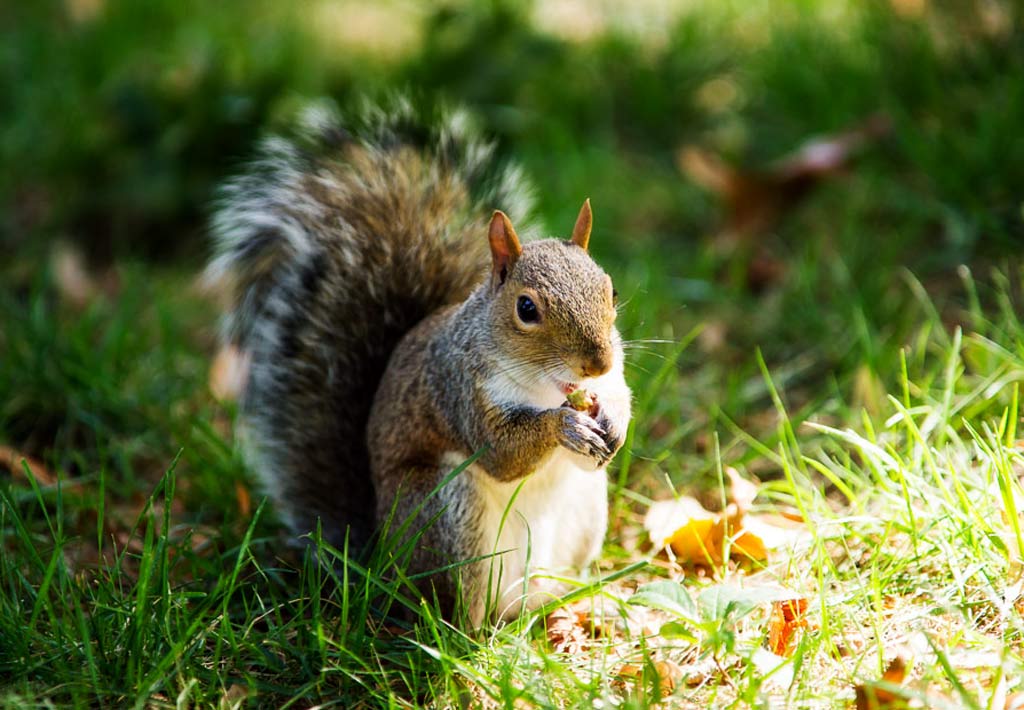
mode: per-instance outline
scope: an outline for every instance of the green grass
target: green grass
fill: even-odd
[[[689,578],[685,588],[705,598],[737,584],[746,590],[733,607],[678,617],[686,632],[644,637],[623,621],[616,632],[588,641],[587,653],[566,656],[551,649],[543,634],[544,616],[532,615],[511,627],[469,635],[443,623],[388,572],[395,556],[380,554],[364,567],[349,565],[345,581],[288,549],[265,508],[257,507],[250,522],[239,510],[233,485],[244,478],[236,457],[211,426],[226,416],[203,390],[205,373],[194,343],[153,315],[162,311],[179,313],[179,327],[204,319],[158,283],[144,286],[130,279],[117,304],[100,304],[75,327],[38,292],[27,297],[31,315],[7,303],[3,322],[34,334],[37,353],[57,352],[64,377],[31,382],[51,392],[37,400],[68,411],[59,432],[89,432],[76,439],[74,455],[46,454],[54,470],[75,471],[52,486],[39,486],[25,470],[8,479],[0,498],[3,536],[0,663],[9,707],[33,706],[44,701],[90,705],[212,704],[248,696],[256,704],[335,702],[340,706],[450,703],[460,696],[502,704],[518,698],[539,706],[588,706],[600,698],[631,698],[642,705],[657,696],[658,673],[625,683],[616,676],[624,659],[641,666],[670,658],[688,669],[711,657],[726,670],[698,687],[676,690],[679,702],[755,702],[768,696],[808,704],[851,695],[855,680],[877,676],[885,661],[906,645],[919,657],[914,676],[986,704],[992,684],[971,685],[988,672],[956,666],[968,650],[987,650],[1007,678],[1020,677],[1023,621],[1016,597],[1005,597],[1020,574],[1019,470],[1017,383],[1024,378],[1024,332],[1010,309],[969,320],[969,335],[947,332],[924,302],[906,348],[877,363],[884,373],[898,373],[892,396],[877,413],[843,418],[843,404],[817,403],[797,421],[782,404],[788,393],[766,377],[747,389],[775,401],[773,424],[754,434],[741,433],[721,411],[719,452],[687,453],[694,436],[671,428],[672,448],[647,433],[673,393],[688,389],[691,381],[667,360],[640,355],[634,382],[638,407],[629,475],[633,490],[614,525],[602,571],[629,569],[619,580],[583,595],[611,617],[646,607],[621,603],[624,590],[659,576],[653,567],[630,565],[651,555],[622,545],[647,492],[665,495],[664,473],[730,464],[757,468],[766,479],[758,508],[798,510],[813,534],[799,550],[777,556],[761,569],[720,568],[717,580]],[[788,688],[778,688],[751,659],[764,642],[766,584],[810,597],[813,632],[802,637]],[[129,343],[115,343],[90,317],[117,324],[119,317],[147,324]],[[384,622],[387,609],[405,606],[423,614],[411,628]],[[148,392],[131,383],[155,380],[166,386]],[[29,365],[17,374],[14,387],[28,386]],[[930,657],[928,642],[949,660],[948,667]],[[83,397],[101,393],[108,412]],[[176,373],[191,387],[166,387]],[[993,302],[1005,296],[996,278]],[[164,371],[169,353],[179,369]]]
[[[419,13],[420,43],[382,58],[333,51],[317,23],[263,3],[246,8],[160,3],[144,18],[130,2],[109,0],[94,19],[74,20],[57,4],[12,10],[19,31],[5,32],[4,101],[15,119],[0,141],[6,177],[0,178],[1,229],[9,258],[0,265],[0,443],[42,461],[46,471],[0,467],[0,707],[470,707],[833,706],[853,701],[855,685],[878,678],[896,654],[912,661],[905,690],[930,705],[995,708],[1024,678],[1024,627],[1019,383],[1024,377],[1020,266],[1022,143],[1012,140],[1024,120],[1024,49],[1013,5],[993,3],[986,17],[957,3],[903,18],[886,3],[714,3],[638,36],[612,26],[584,40],[567,41],[537,29],[527,5],[498,2]],[[635,342],[627,372],[637,407],[628,446],[613,467],[612,521],[603,557],[572,603],[582,616],[535,613],[509,625],[470,633],[443,622],[400,574],[401,548],[382,547],[367,561],[327,567],[291,545],[246,472],[230,437],[234,410],[207,391],[208,368],[216,346],[216,305],[193,284],[204,254],[201,217],[212,190],[264,127],[280,124],[303,95],[330,94],[343,106],[365,92],[397,86],[468,104],[537,181],[542,220],[556,233],[568,230],[583,195],[595,202],[594,252],[612,273],[623,301],[620,328]],[[784,263],[784,276],[756,293],[746,287],[742,259],[708,247],[720,221],[715,199],[684,179],[673,160],[680,145],[698,144],[746,166],[765,165],[815,133],[840,130],[879,110],[891,117],[893,132],[785,217],[756,244]],[[805,521],[799,544],[758,565],[724,564],[698,573],[651,549],[641,524],[649,502],[687,493],[720,507],[725,468],[762,480],[753,515],[784,512]],[[49,252],[58,235],[117,265],[120,287],[79,307],[65,298]],[[781,590],[809,599],[807,627],[786,663],[765,656],[771,603]]]

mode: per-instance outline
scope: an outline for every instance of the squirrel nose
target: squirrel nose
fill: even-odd
[[[584,378],[598,377],[608,372],[612,366],[612,353],[610,349],[603,348],[581,361],[580,366],[580,371]]]

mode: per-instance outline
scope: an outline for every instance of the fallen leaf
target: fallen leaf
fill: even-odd
[[[653,542],[660,547],[664,547],[679,528],[693,518],[704,518],[711,519],[715,516],[708,511],[694,498],[684,496],[673,500],[657,501],[649,507],[644,519],[644,526]]]
[[[787,690],[792,685],[794,677],[794,671],[792,663],[785,657],[776,654],[762,648],[757,648],[749,659],[764,678],[766,683],[773,685],[781,690]]]
[[[708,512],[696,499],[686,497],[653,503],[645,516],[644,527],[657,547],[670,549],[678,562],[685,564],[717,565],[724,561],[727,548],[729,558],[762,561],[767,559],[769,548],[784,544],[793,539],[793,533],[785,530],[774,530],[773,526],[764,522],[749,518],[747,514],[757,494],[757,484],[742,478],[734,469],[730,468],[725,471],[730,481],[730,501],[721,513]],[[766,543],[765,533],[773,544]]]
[[[659,678],[662,689],[669,693],[673,692],[682,678],[683,674],[679,666],[673,662],[668,660],[663,660],[655,663],[655,670]]]
[[[881,680],[887,682],[895,684],[902,684],[905,680],[907,671],[906,662],[901,656],[896,656],[890,663],[884,672]]]
[[[548,640],[555,652],[560,653],[574,654],[579,653],[586,649],[589,640],[585,632],[574,616],[562,607],[549,615],[546,624]]]
[[[796,645],[796,636],[799,629],[805,629],[808,625],[806,615],[808,604],[807,597],[773,602],[769,623],[768,648],[775,656],[790,657]]]
[[[42,462],[35,458],[8,446],[0,445],[0,467],[5,468],[14,476],[25,477],[25,472],[22,461],[26,464],[37,481],[43,486],[51,486],[57,484],[57,476],[46,467]]]
[[[697,562],[709,564],[718,564],[722,562],[722,541],[714,537],[719,534],[719,519],[716,515],[706,517],[693,517],[669,536],[662,544],[670,547],[678,560],[685,563],[690,562]]]
[[[677,664],[669,660],[659,660],[645,666],[632,663],[624,663],[617,672],[617,677],[635,681],[643,680],[645,669],[653,672],[663,693],[671,694],[683,679],[684,674],[682,668]]]
[[[678,169],[693,182],[718,196],[723,204],[723,225],[713,241],[714,248],[723,254],[740,258],[750,288],[757,290],[776,283],[784,274],[784,264],[758,242],[760,237],[773,231],[779,222],[798,205],[822,181],[845,170],[863,147],[890,132],[891,121],[885,115],[875,114],[847,130],[807,141],[795,150],[763,168],[755,169],[732,166],[710,150],[694,145],[683,146],[676,154]]]
[[[236,481],[235,486],[236,499],[240,513],[242,518],[249,518],[251,513],[251,496],[247,487],[240,481]]]
[[[924,13],[927,8],[927,0],[890,0],[890,4],[895,13],[903,17],[914,18],[920,18]]]
[[[881,685],[899,686],[903,684],[907,671],[906,662],[901,656],[896,656],[890,663],[879,681],[867,681],[855,687],[856,710],[890,710],[907,707],[907,698],[898,692]]]
[[[219,700],[218,707],[219,710],[237,710],[243,706],[249,697],[250,693],[246,686],[239,684],[232,684],[224,693]]]
[[[547,637],[554,650],[561,653],[578,653],[590,647],[594,638],[614,634],[613,621],[603,613],[603,606],[595,609],[595,604],[602,605],[602,600],[595,598],[581,599],[559,608],[549,614],[546,620]]]
[[[697,336],[697,343],[703,353],[710,354],[715,354],[721,352],[725,347],[728,340],[729,328],[725,321],[716,319],[705,322],[704,326]]]
[[[249,353],[233,345],[225,345],[216,354],[210,368],[208,385],[211,392],[218,401],[228,401],[238,399],[243,393],[249,369]]]
[[[51,267],[55,286],[63,299],[77,309],[82,309],[101,296],[114,297],[120,288],[118,272],[112,267],[97,275],[91,272],[81,251],[72,245],[59,241],[51,250]]]
[[[631,663],[625,663],[618,669],[617,674],[620,678],[634,679],[642,676],[642,669],[639,665]]]
[[[759,487],[757,483],[744,479],[734,467],[729,466],[725,468],[725,473],[730,483],[730,489],[729,498],[731,503],[737,506],[738,511],[742,515],[747,513],[752,505],[758,493]]]

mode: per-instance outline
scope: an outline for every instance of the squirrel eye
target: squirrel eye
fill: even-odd
[[[539,314],[535,303],[527,296],[523,295],[518,298],[517,305],[517,314],[520,320],[525,323],[536,323],[539,319]]]
[[[612,293],[612,297],[613,305],[617,305],[618,301],[618,294],[617,290],[613,289]]]

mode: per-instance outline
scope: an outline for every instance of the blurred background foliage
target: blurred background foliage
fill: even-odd
[[[682,145],[700,145],[741,166],[763,166],[813,135],[841,130],[880,112],[893,123],[892,136],[866,157],[857,184],[827,209],[867,209],[905,259],[946,265],[1012,247],[1022,237],[1019,186],[1024,185],[1024,46],[1019,9],[993,0],[838,0],[614,3],[566,0],[544,3],[501,1],[447,3],[235,0],[213,3],[190,0],[43,0],[0,8],[3,129],[0,134],[2,229],[8,245],[61,235],[100,255],[199,256],[203,221],[215,184],[249,153],[257,135],[287,118],[302,99],[327,95],[343,106],[365,95],[397,87],[429,100],[461,101],[476,109],[507,152],[524,162],[538,183],[543,215],[554,225],[567,225],[584,192],[592,195],[606,239],[695,245],[715,227],[714,201],[679,174],[675,154]],[[818,237],[805,228],[792,241]]]

